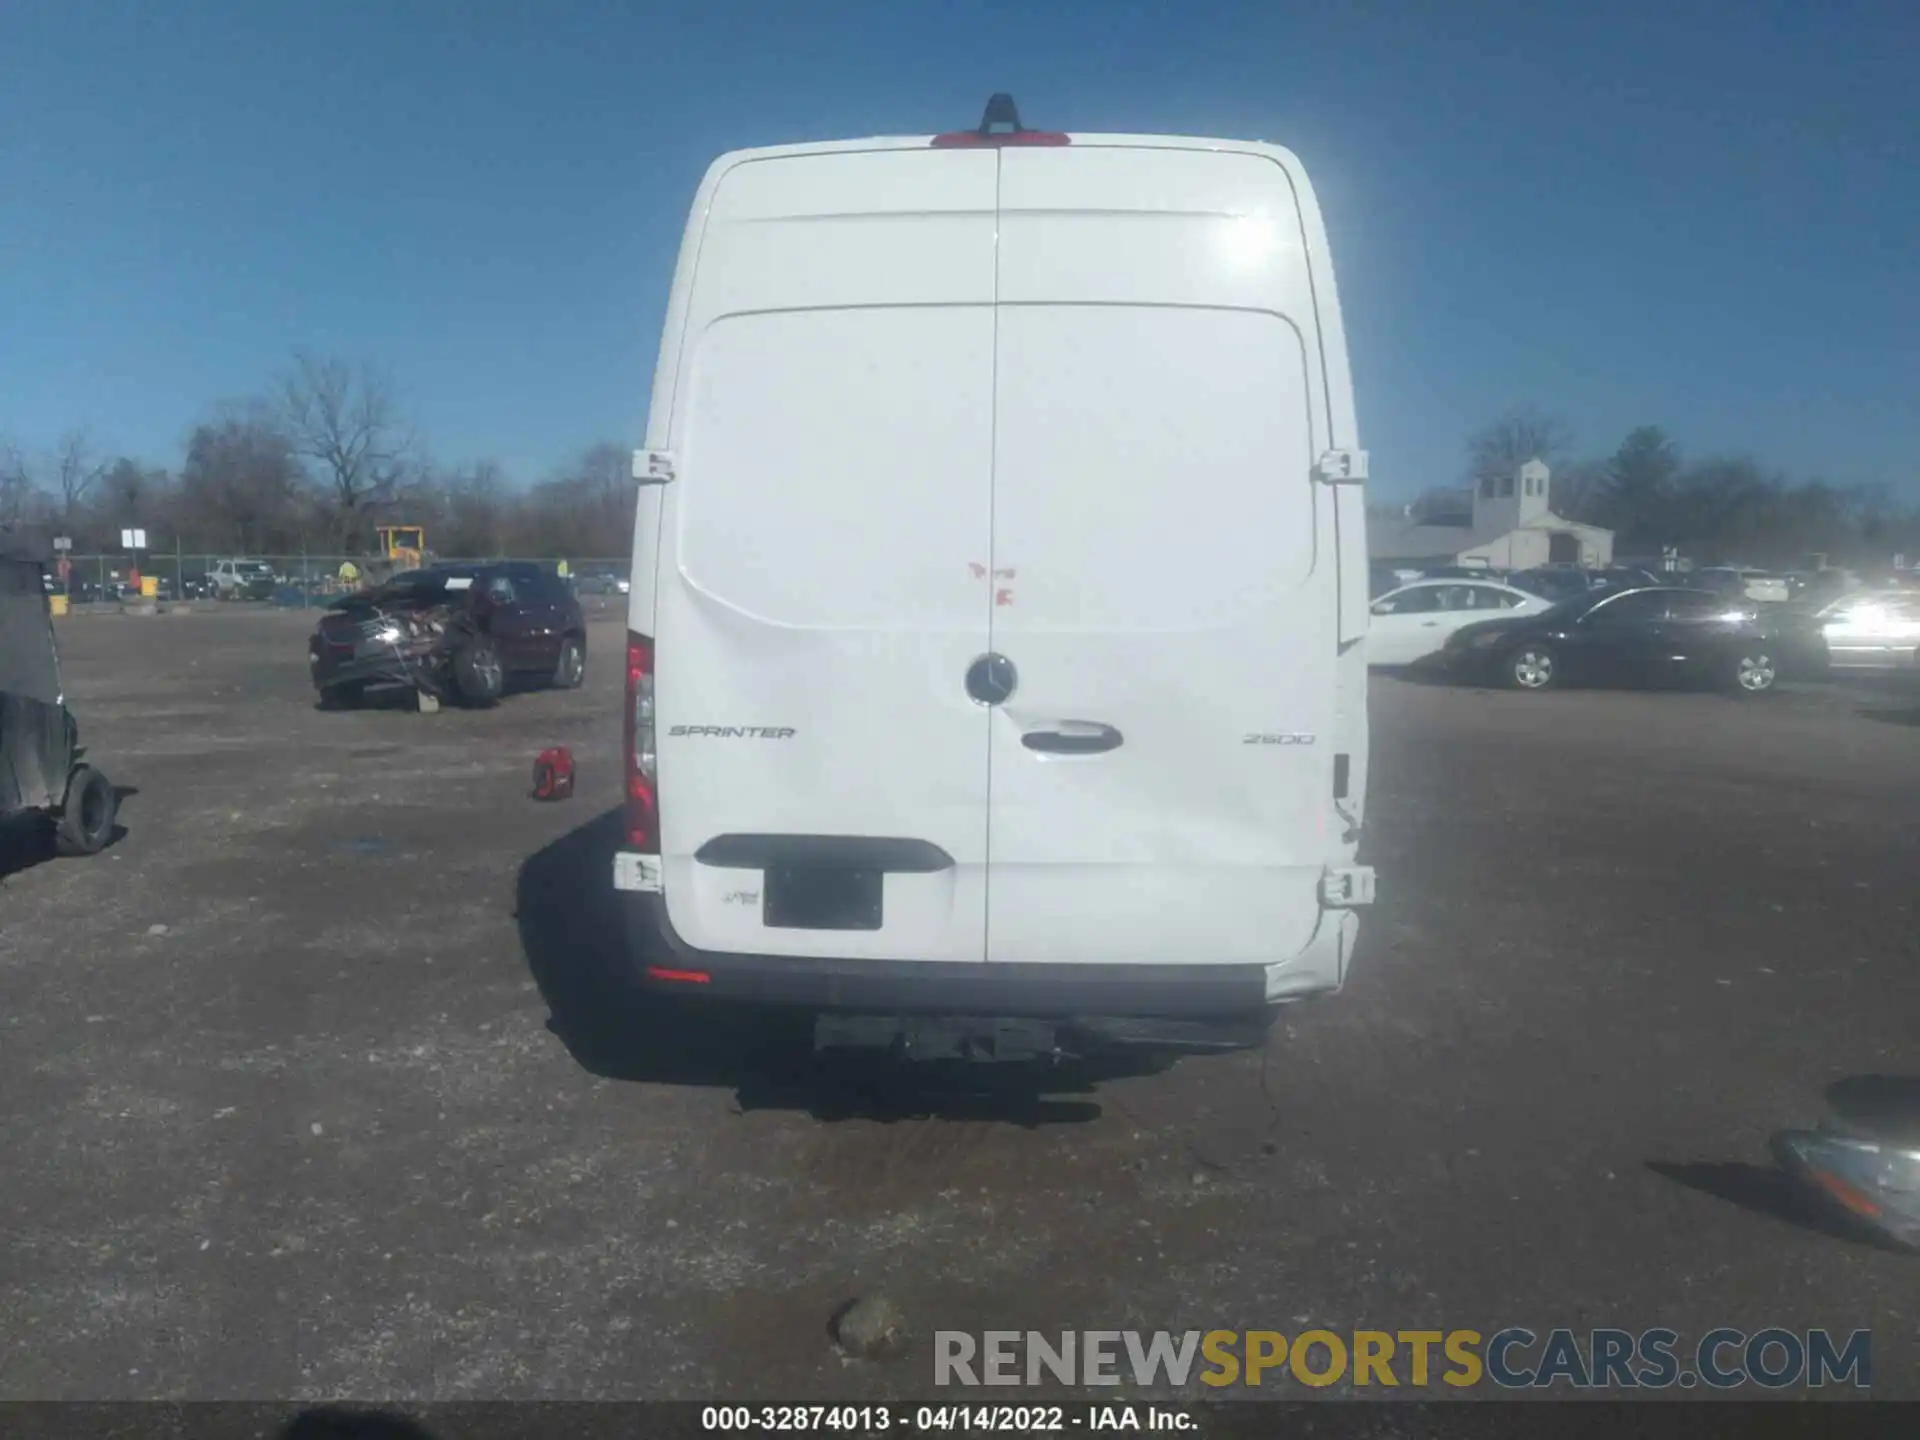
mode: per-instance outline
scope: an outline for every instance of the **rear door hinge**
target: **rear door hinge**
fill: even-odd
[[[1375,872],[1371,866],[1329,866],[1323,873],[1321,884],[1321,903],[1328,908],[1356,908],[1371,905],[1375,897]]]
[[[1314,479],[1327,484],[1364,484],[1368,478],[1368,451],[1335,449],[1321,455],[1314,469]]]
[[[675,479],[677,474],[675,455],[671,451],[641,449],[633,452],[632,463],[632,477],[639,485],[664,485]]]

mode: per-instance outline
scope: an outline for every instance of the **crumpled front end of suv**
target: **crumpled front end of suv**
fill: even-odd
[[[309,645],[313,684],[322,694],[348,686],[409,685],[442,701],[456,698],[451,659],[459,641],[472,627],[462,605],[443,602],[418,605],[394,604],[355,606],[328,612],[319,623]]]

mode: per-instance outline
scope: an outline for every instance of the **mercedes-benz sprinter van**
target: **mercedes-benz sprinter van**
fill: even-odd
[[[614,869],[632,920],[635,968],[653,986],[832,1012],[1080,1018],[1237,1016],[1341,988],[1373,872],[1355,861],[1367,778],[1365,467],[1327,238],[1305,171],[1285,149],[1238,141],[1025,131],[999,96],[977,131],[742,151],[714,161],[698,191],[678,258],[642,451],[629,609],[625,844]]]

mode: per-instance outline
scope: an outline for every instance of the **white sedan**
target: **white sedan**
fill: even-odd
[[[1367,648],[1369,666],[1407,666],[1438,652],[1455,631],[1466,625],[1503,616],[1525,616],[1549,609],[1554,602],[1493,580],[1432,579],[1415,581],[1388,592],[1372,602]]]

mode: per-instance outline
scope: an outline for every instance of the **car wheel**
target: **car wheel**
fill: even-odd
[[[1739,650],[1733,669],[1733,687],[1737,693],[1748,695],[1766,694],[1773,689],[1777,678],[1777,664],[1770,651],[1757,648]]]
[[[505,677],[504,667],[497,651],[486,637],[475,636],[462,645],[453,658],[454,683],[464,704],[477,707],[493,705],[504,692]]]
[[[1543,645],[1522,645],[1509,654],[1505,663],[1506,678],[1513,687],[1525,690],[1541,690],[1550,688],[1558,682],[1556,657],[1551,649]]]
[[[117,794],[104,774],[90,766],[82,765],[72,773],[56,831],[56,850],[62,856],[84,856],[96,854],[105,846],[112,832],[117,812]]]
[[[570,636],[564,639],[551,683],[555,688],[568,689],[579,688],[584,681],[585,665],[584,649],[579,640]]]
[[[347,682],[326,688],[320,692],[320,708],[331,711],[357,709],[365,702],[366,684],[359,682]]]

